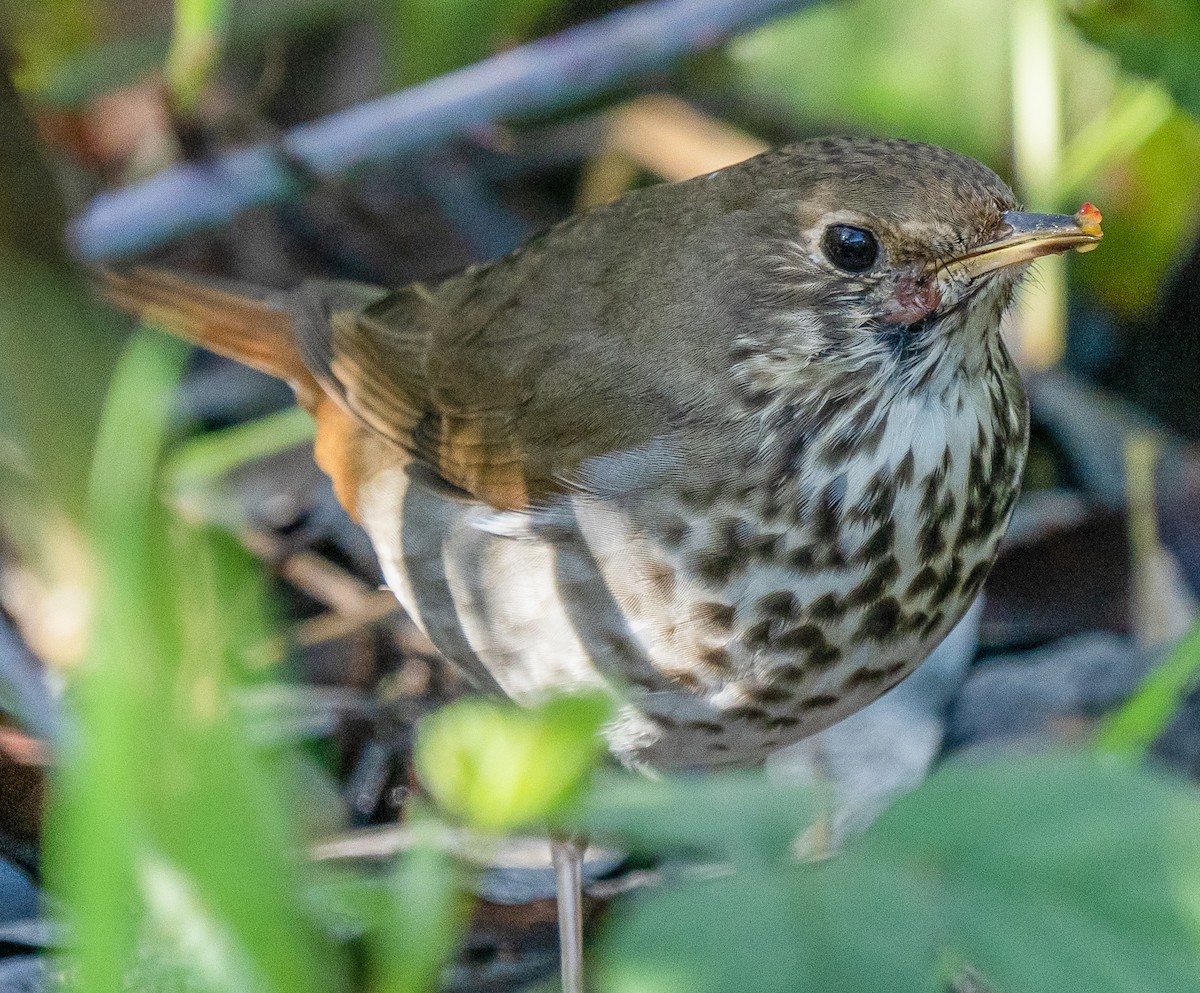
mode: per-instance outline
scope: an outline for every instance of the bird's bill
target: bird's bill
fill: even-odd
[[[1085,252],[1095,248],[1103,236],[1100,225],[1102,215],[1093,205],[1085,203],[1075,215],[1042,214],[1010,210],[1003,213],[1004,225],[998,238],[966,254],[943,264],[942,268],[952,275],[972,279],[1001,268],[1031,261],[1046,255],[1063,253],[1072,249]]]

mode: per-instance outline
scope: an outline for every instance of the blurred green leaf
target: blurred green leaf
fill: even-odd
[[[1144,311],[1160,297],[1165,282],[1196,236],[1200,207],[1200,173],[1194,165],[1200,158],[1200,122],[1177,110],[1129,156],[1117,162],[1080,195],[1095,202],[1104,214],[1104,250],[1088,254],[1086,261],[1074,261],[1074,274],[1093,299],[1126,316]]]
[[[65,108],[84,109],[95,99],[104,93],[132,85],[161,70],[170,49],[170,41],[166,34],[117,39],[95,45],[61,60],[54,72],[47,75],[32,93],[39,103]]]
[[[1180,641],[1164,662],[1154,669],[1134,695],[1119,709],[1103,722],[1095,738],[1095,746],[1102,751],[1115,752],[1130,758],[1140,758],[1165,729],[1182,704],[1188,692],[1195,687],[1200,676],[1200,624]]]
[[[0,0],[0,20],[4,29],[4,38],[13,45],[17,59],[15,78],[21,90],[37,92],[44,88],[57,74],[64,63],[96,42],[100,34],[101,8],[91,0],[40,0],[36,3],[26,3],[15,0]]]
[[[219,58],[226,33],[229,15],[229,0],[175,0],[175,16],[173,33],[166,68],[166,79],[180,107],[187,108],[192,107],[201,94]]]
[[[580,810],[572,810],[564,819],[571,829],[588,837],[613,842],[616,846],[654,853],[681,851],[713,857],[766,864],[791,860],[795,839],[810,827],[822,807],[813,789],[791,787],[770,780],[762,770],[686,775],[675,774],[653,779],[631,772],[597,774]],[[681,816],[681,812],[701,812],[704,816]]]
[[[854,3],[818,4],[734,41],[729,48],[743,89],[791,111],[798,123],[815,132],[859,129],[940,143],[999,165],[1010,155],[1009,3],[979,3],[974,0],[928,0],[916,6],[880,0],[860,0]]]
[[[469,903],[463,895],[461,874],[449,855],[430,844],[421,844],[403,856],[388,880],[386,889],[387,903],[372,932],[373,965],[372,990],[411,993],[437,989],[440,971],[454,953],[462,930],[466,923]]]
[[[3,64],[4,53],[0,51],[0,230],[0,400],[0,430],[40,484],[43,496],[82,516],[91,447],[109,375],[124,336],[76,280],[61,237],[67,214],[55,191],[55,178],[39,155],[35,131],[21,107]]]
[[[423,811],[409,809],[409,827],[416,826],[417,843],[399,856],[389,873],[368,875],[325,866],[321,872],[316,896],[338,932],[363,939],[369,964],[366,988],[381,993],[421,993],[439,988],[440,973],[454,954],[472,906],[466,892],[463,867],[435,839],[439,827]]]
[[[396,85],[409,85],[478,60],[503,47],[523,41],[546,14],[560,4],[562,0],[389,0],[392,60],[397,67],[392,79]]]
[[[575,798],[604,748],[598,731],[611,714],[611,702],[603,694],[558,696],[530,709],[486,698],[468,698],[448,706],[422,720],[414,755],[418,772],[440,808],[451,816],[481,831],[508,831],[550,817]]]
[[[141,774],[143,737],[129,733],[145,719],[157,660],[165,655],[163,632],[153,621],[159,604],[156,570],[148,568],[148,519],[156,461],[164,436],[170,392],[182,368],[184,349],[162,347],[159,339],[141,338],[124,356],[113,384],[113,402],[106,408],[96,463],[101,470],[94,484],[92,501],[98,556],[103,563],[102,602],[91,660],[72,688],[87,736],[65,747],[47,831],[47,865],[54,891],[64,899],[75,936],[73,952],[80,989],[117,989],[134,959],[138,938],[138,917],[130,910],[137,905],[139,824],[137,795]],[[106,466],[105,455],[118,461]]]
[[[1114,52],[1123,67],[1140,75],[1161,80],[1181,105],[1196,114],[1200,114],[1200,75],[1196,68],[1200,60],[1200,7],[1192,0],[1089,0],[1071,14],[1071,20],[1088,39]]]
[[[300,407],[291,407],[247,423],[206,433],[179,445],[172,454],[168,469],[173,486],[186,488],[217,479],[244,464],[313,439],[315,430],[312,417]]]
[[[193,519],[221,521],[226,530],[236,529],[246,518],[245,502],[235,493],[230,493],[227,476],[239,467],[303,443],[311,444],[315,429],[312,417],[300,407],[291,407],[247,423],[205,433],[181,443],[173,452],[165,471],[166,481],[173,500],[185,515]]]
[[[245,648],[264,639],[268,628],[256,569],[230,539],[173,525],[157,497],[173,385],[189,352],[185,344],[153,333],[137,336],[119,366],[101,424],[92,485],[92,524],[100,582],[97,632],[91,657],[72,685],[81,723],[81,736],[65,756],[51,827],[47,861],[71,919],[79,989],[117,989],[145,946],[161,949],[207,989],[324,992],[339,985],[340,958],[309,916],[301,874],[293,857],[301,839],[279,791],[286,779],[277,756],[249,747],[230,700],[232,685],[246,679]]]
[[[1114,993],[1193,989],[1200,967],[1200,804],[1195,790],[1122,763],[1084,755],[1050,754],[944,768],[915,793],[902,800],[842,854],[817,864],[745,867],[734,874],[655,892],[614,924],[600,956],[599,989],[613,992],[851,990],[857,993],[931,993],[947,989],[955,974],[969,965],[995,990],[1044,993],[1091,989]],[[676,812],[680,820],[704,818],[707,810],[689,807]]]

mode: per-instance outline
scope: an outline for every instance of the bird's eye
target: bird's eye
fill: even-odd
[[[822,248],[828,258],[837,266],[845,271],[857,273],[870,269],[877,259],[879,248],[878,240],[872,232],[863,228],[841,224],[835,224],[827,228],[822,239]]]

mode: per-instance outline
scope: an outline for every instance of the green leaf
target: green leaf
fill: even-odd
[[[102,8],[91,0],[39,0],[39,3],[5,3],[0,14],[4,19],[5,34],[20,59],[14,77],[19,89],[37,92],[57,74],[64,62],[96,42],[101,32]]]
[[[536,25],[561,0],[391,0],[387,7],[391,37],[394,82],[400,85],[412,84],[478,60],[505,46],[525,40]]]
[[[1192,0],[1100,0],[1088,3],[1070,15],[1075,24],[1087,38],[1113,52],[1123,67],[1137,74],[1161,80],[1181,105],[1193,113],[1200,114],[1200,76],[1195,69],[1200,59],[1200,7]]]
[[[564,819],[572,829],[597,840],[607,840],[622,848],[651,852],[682,851],[719,858],[766,863],[790,860],[794,841],[812,825],[820,807],[815,791],[772,782],[761,769],[718,774],[676,775],[650,779],[632,772],[609,772],[596,776],[580,810],[571,812]],[[701,810],[704,816],[691,816]]]
[[[1196,625],[1179,643],[1164,662],[1151,673],[1133,696],[1118,710],[1104,721],[1095,738],[1095,746],[1102,751],[1115,752],[1131,758],[1140,758],[1166,727],[1181,705],[1188,692],[1195,686],[1200,675],[1200,625]]]
[[[1105,239],[1102,249],[1088,254],[1086,259],[1072,259],[1073,275],[1095,301],[1126,316],[1144,311],[1159,298],[1172,270],[1195,238],[1200,207],[1200,172],[1194,166],[1200,156],[1200,121],[1176,109],[1138,147],[1076,193],[1077,198],[1094,201],[1103,212]]]
[[[286,778],[279,754],[253,751],[232,704],[232,685],[255,677],[244,667],[245,648],[262,641],[268,629],[257,569],[231,538],[178,526],[158,499],[173,387],[189,351],[184,344],[157,334],[137,335],[118,367],[99,432],[91,490],[92,527],[99,580],[98,624],[89,660],[72,684],[81,732],[65,751],[46,850],[51,876],[69,914],[79,989],[117,989],[145,953],[178,966],[206,989],[315,992],[339,985],[343,962],[308,910],[303,875],[293,854],[301,847],[297,821],[282,794]]]
[[[39,154],[36,133],[5,76],[0,52],[0,219],[0,432],[13,444],[42,487],[44,495],[77,516],[82,516],[92,444],[108,380],[125,334],[95,302],[78,280],[61,236],[68,215],[56,191],[55,177]]]
[[[469,904],[460,888],[460,873],[449,855],[430,844],[421,844],[402,857],[388,880],[386,910],[372,931],[373,969],[373,989],[411,993],[436,989],[440,971],[453,954],[468,916]]]
[[[315,895],[334,930],[362,939],[367,953],[368,990],[419,993],[436,989],[441,972],[456,950],[472,906],[466,892],[464,867],[435,838],[441,828],[422,810],[409,808],[408,825],[416,828],[415,846],[401,854],[389,873],[368,875],[324,866],[319,873]]]
[[[138,905],[139,798],[145,738],[133,732],[150,714],[156,662],[166,654],[165,631],[155,622],[161,603],[161,576],[150,556],[149,517],[157,457],[165,436],[171,391],[181,372],[186,351],[156,335],[135,338],[118,365],[100,428],[91,492],[91,506],[97,558],[102,574],[97,629],[87,664],[73,684],[73,697],[82,719],[82,740],[69,739],[64,750],[47,831],[47,866],[53,890],[64,900],[74,935],[73,955],[80,989],[117,989],[135,957],[140,916],[128,909]]]
[[[555,697],[538,706],[525,709],[490,699],[474,698],[459,701],[423,719],[414,753],[419,774],[442,811],[482,831],[507,831],[548,818],[574,799],[604,748],[598,730],[611,713],[611,701],[600,694]]]
[[[229,0],[175,0],[175,16],[173,33],[166,68],[167,81],[179,105],[185,108],[191,107],[199,97],[219,57],[226,33],[229,14]]]
[[[817,864],[751,865],[723,878],[686,884],[648,894],[613,927],[602,950],[599,989],[604,991],[851,990],[860,993],[929,993],[942,990],[969,966],[994,990],[1027,993],[1097,990],[1113,993],[1194,989],[1200,961],[1200,800],[1193,789],[1119,762],[1088,755],[1053,754],[947,767],[881,817],[872,829],[842,854]],[[702,818],[702,810],[680,809],[679,818]]]
[[[917,7],[883,0],[861,0],[855,3],[817,4],[731,42],[730,51],[741,89],[788,112],[810,133],[859,129],[942,144],[998,165],[1007,159],[1010,132],[1009,61],[1009,4],[964,0],[927,0]]]
[[[247,423],[206,433],[179,445],[172,455],[165,470],[166,482],[176,504],[186,516],[193,519],[219,521],[230,531],[244,522],[247,509],[227,485],[227,476],[241,466],[314,439],[314,424],[310,415],[300,407],[291,407]]]

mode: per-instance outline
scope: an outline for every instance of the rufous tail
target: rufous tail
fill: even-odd
[[[110,303],[151,325],[291,383],[303,405],[311,409],[322,393],[313,375],[305,365],[295,341],[292,318],[288,311],[272,302],[270,293],[235,292],[162,270],[142,266],[126,272],[102,271],[101,292]]]

